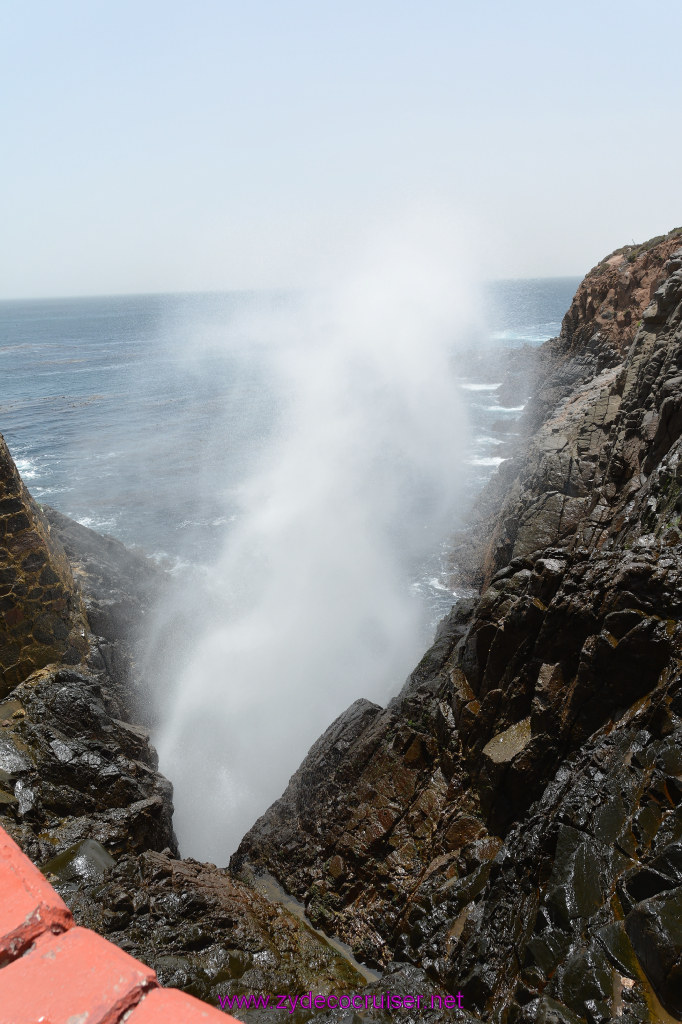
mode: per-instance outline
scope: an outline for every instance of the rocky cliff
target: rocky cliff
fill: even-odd
[[[561,336],[539,352],[535,393],[516,452],[488,489],[482,520],[471,528],[482,598],[457,605],[401,693],[386,709],[359,701],[336,721],[310,752],[283,795],[245,837],[231,866],[265,868],[304,903],[313,922],[344,938],[369,964],[410,961],[450,990],[460,988],[472,1015],[498,1021],[655,1019],[658,1012],[682,1016],[682,664],[682,550],[682,251],[679,231],[652,244],[615,253],[586,276],[565,319]]]
[[[623,398],[625,360],[655,293],[667,278],[666,264],[682,241],[682,229],[676,229],[667,236],[636,246],[626,247],[601,261],[583,280],[563,321],[561,334],[535,351],[530,370],[522,374],[524,393],[532,392],[519,427],[520,439],[477,501],[477,514],[457,552],[459,571],[469,580],[485,588],[495,572],[522,553],[554,538],[567,536],[582,519],[584,503],[604,483],[609,502],[622,490],[614,463],[609,481],[602,480],[607,449],[606,441]],[[629,396],[633,411],[650,412],[655,395],[647,397],[640,391]],[[634,433],[650,432],[651,415],[645,423],[633,420],[627,427]],[[650,357],[645,341],[639,345],[639,360]],[[528,355],[524,351],[511,357],[527,365]],[[632,445],[624,445],[620,457],[629,457]],[[636,404],[647,400],[647,409]]]
[[[151,964],[163,980],[215,1002],[221,993],[331,991],[463,993],[458,1019],[521,1022],[667,1021],[682,1018],[682,397],[682,231],[610,255],[587,275],[565,317],[560,337],[521,358],[533,374],[533,392],[514,448],[487,489],[461,548],[460,570],[482,588],[479,598],[457,604],[400,693],[386,708],[358,700],[316,742],[282,796],[249,831],[227,871],[179,859],[172,832],[170,792],[140,720],[132,635],[162,580],[147,561],[31,502],[5,453],[0,508],[8,515],[2,559],[5,696],[0,702],[0,811],[5,826],[53,879],[78,918]],[[311,925],[348,943],[358,960],[385,973],[382,981],[363,976],[341,948],[329,946]],[[454,1013],[407,1011],[402,1018],[440,1020]],[[276,884],[306,906],[306,925]],[[353,1013],[325,1011],[322,1020],[351,1020]],[[389,1020],[397,1014],[374,1009],[365,1020]]]

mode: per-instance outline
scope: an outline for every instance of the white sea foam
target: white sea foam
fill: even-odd
[[[148,556],[162,568],[171,575],[180,575],[185,572],[191,570],[194,572],[200,571],[199,567],[185,559],[177,555],[162,550],[158,550]]]
[[[20,457],[15,459],[15,464],[23,480],[26,481],[36,479],[40,474],[39,469],[35,462],[28,458],[22,458]]]
[[[175,528],[178,530],[190,530],[198,528],[216,528],[228,525],[236,520],[236,515],[226,515],[209,519],[205,518],[189,519],[184,520],[178,523]]]
[[[476,445],[499,445],[505,443],[503,438],[496,437],[485,435],[479,435],[475,440]]]
[[[116,529],[116,519],[113,517],[105,517],[89,516],[74,516],[75,520],[81,525],[97,532],[106,533]]]
[[[501,341],[511,343],[515,343],[539,345],[553,337],[557,336],[561,326],[559,322],[540,325],[534,329],[526,329],[522,331],[510,329],[491,332],[491,338],[496,341]]]
[[[460,387],[464,390],[475,392],[482,391],[495,391],[501,386],[501,382],[493,384],[483,383],[460,383]]]
[[[69,486],[53,486],[49,487],[37,486],[31,486],[31,492],[34,497],[47,498],[51,496],[61,496],[74,490],[74,488]]]
[[[506,460],[500,457],[473,457],[465,460],[467,464],[480,467],[496,467]]]
[[[437,577],[431,577],[428,581],[429,585],[433,588],[437,590],[449,593],[454,595],[454,592],[448,587],[444,584],[442,580]]]

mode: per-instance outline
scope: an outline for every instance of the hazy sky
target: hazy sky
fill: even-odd
[[[682,224],[680,177],[682,158],[680,49],[682,6],[669,0],[580,2],[471,0],[239,0],[0,0],[0,87],[3,100],[1,176],[3,202],[0,297],[305,285],[333,266],[371,226],[425,203],[464,219],[463,246],[476,235],[484,274],[501,277],[582,274],[611,249]]]

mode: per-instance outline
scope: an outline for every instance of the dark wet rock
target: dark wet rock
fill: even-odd
[[[386,968],[381,979],[368,985],[361,993],[367,1000],[371,1019],[380,1022],[388,1022],[394,1019],[407,1024],[416,1024],[422,1020],[434,1024],[441,1021],[469,1022],[479,1019],[469,1013],[461,993],[448,993],[431,979],[420,969],[411,964],[394,961]],[[417,994],[420,998],[416,1001]]]
[[[270,996],[271,1004],[267,1009],[236,1008],[233,1013],[250,1023],[295,1021],[301,1024],[312,1015],[305,1007],[292,1011],[288,999],[309,994],[353,998],[363,1011],[333,1009],[313,1015],[319,1020],[339,1021],[353,1016],[382,1023],[397,1019],[407,1024],[476,1020],[465,1011],[457,1011],[457,1001],[422,971],[409,963],[392,963],[382,978],[368,983],[340,951],[277,902],[225,870],[191,860],[180,861],[163,854],[149,852],[138,856],[123,856],[102,878],[85,883],[63,876],[47,875],[71,908],[77,923],[95,930],[153,967],[163,984],[178,987],[214,1005],[225,1006],[226,1000],[254,994]],[[283,1009],[276,1009],[277,995],[288,997]],[[396,995],[409,1004],[396,1008]],[[413,997],[421,995],[419,1012]]]
[[[671,888],[644,900],[632,909],[625,919],[625,927],[638,960],[652,984],[661,1002],[669,1012],[677,1016],[682,1016],[682,888]]]
[[[221,998],[253,994],[286,994],[359,992],[367,984],[344,957],[288,911],[224,870],[191,860],[180,861],[162,853],[148,852],[135,856],[125,855],[101,878],[75,881],[60,870],[57,878],[47,875],[73,911],[77,923],[94,929],[155,969],[162,984],[178,987],[218,1007]],[[264,1021],[304,1020],[310,1015],[268,1010],[237,1011],[239,1017],[251,1022]],[[44,869],[54,870],[54,861]]]
[[[492,865],[488,881],[478,903],[476,927],[441,970],[456,970],[468,1002],[483,1013],[516,1002],[549,996],[583,1020],[612,1019],[623,994],[639,1007],[640,1019],[650,1019],[647,1008],[652,998],[651,983],[659,1000],[672,1009],[661,978],[648,970],[641,952],[651,938],[656,899],[674,901],[677,859],[682,822],[674,799],[666,798],[670,752],[678,749],[682,735],[682,721],[664,738],[656,738],[647,728],[680,685],[679,677],[669,688],[657,690],[636,712],[629,712],[611,728],[599,732],[559,770],[529,814],[509,832],[504,847]],[[659,896],[630,908],[632,900],[642,893],[647,875],[658,875]],[[675,938],[658,929],[656,941],[674,950]],[[656,951],[650,957],[660,965],[667,961]],[[487,948],[485,972],[481,965],[483,947]],[[673,976],[673,959],[664,977]]]
[[[116,864],[115,860],[104,848],[101,844],[94,840],[87,839],[73,845],[43,866],[42,871],[50,881],[70,882],[79,880],[89,882],[103,880]]]
[[[157,756],[145,731],[115,718],[99,681],[67,668],[44,669],[32,675],[13,689],[11,698],[0,704],[0,764],[7,777],[3,789],[14,794],[15,800],[0,806],[3,826],[32,858],[40,863],[84,840],[95,840],[112,854],[147,849],[176,848],[172,827],[172,790],[169,782],[157,772]]]

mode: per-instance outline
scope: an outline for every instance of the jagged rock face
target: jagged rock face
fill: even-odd
[[[357,701],[313,747],[282,797],[245,837],[231,865],[237,870],[245,861],[272,871],[287,889],[304,900],[313,922],[341,936],[367,962],[385,963],[397,955],[434,970],[439,981],[451,985],[454,974],[443,974],[443,952],[455,947],[473,902],[483,890],[505,834],[542,792],[567,753],[582,747],[594,731],[644,695],[679,678],[681,580],[679,550],[658,556],[651,549],[626,555],[606,554],[593,561],[584,556],[572,565],[556,556],[537,559],[535,565],[515,566],[487,592],[462,639],[468,608],[456,609],[441,632],[440,648],[430,653],[398,699],[385,710]],[[439,915],[444,925],[438,956],[426,946],[434,920],[433,892],[449,905]]]
[[[556,549],[500,572],[484,595],[469,633],[459,653],[460,671],[472,691],[472,700],[454,711],[468,766],[489,826],[501,834],[541,792],[550,772],[597,729],[676,672],[682,643],[682,570],[679,547],[600,552],[590,557],[583,550],[571,558]],[[528,719],[527,743],[510,758],[494,763],[494,738]]]
[[[612,349],[623,357],[631,344],[643,310],[647,307],[660,283],[662,271],[666,262],[682,242],[682,228],[677,228],[666,235],[643,244],[625,246],[602,260],[584,278],[563,321],[561,338],[565,354],[583,354],[598,330],[602,342],[600,358],[605,359],[604,349]]]
[[[0,437],[0,697],[33,671],[55,661],[74,665],[81,662],[88,650],[85,614],[69,563],[61,546],[51,534],[47,523],[23,484],[2,436]]]
[[[358,956],[375,963],[409,960],[451,991],[462,988],[469,1012],[493,1021],[556,1021],[655,1020],[659,1001],[668,1013],[682,1015],[682,875],[679,868],[682,716],[682,530],[682,251],[675,236],[643,249],[628,266],[622,253],[590,275],[580,290],[558,341],[545,347],[535,415],[541,422],[489,490],[485,515],[472,534],[481,562],[478,570],[487,587],[478,603],[458,606],[442,626],[434,647],[387,710],[358,701],[318,741],[280,799],[245,836],[232,864],[266,868],[303,901],[314,921],[348,941]]]
[[[71,669],[42,669],[14,688],[10,697],[0,703],[0,812],[3,826],[38,864],[85,838],[97,840],[113,854],[150,849],[176,848],[172,827],[172,789],[169,782],[157,772],[157,758],[144,729],[116,718],[116,708],[109,705],[99,682]]]
[[[632,545],[643,534],[667,535],[669,544],[679,542],[682,477],[680,390],[682,383],[682,250],[677,250],[662,266],[663,280],[647,307],[641,311],[641,325],[623,362],[603,370],[575,388],[555,406],[539,428],[505,466],[501,479],[493,482],[483,503],[488,509],[486,519],[476,527],[484,584],[512,560],[556,543],[571,549]],[[562,372],[575,364],[575,359],[562,362]]]
[[[396,1018],[406,1024],[445,1024],[452,1019],[453,998],[444,1006],[447,993],[420,970],[408,964],[392,965],[382,979],[370,981],[339,951],[286,908],[224,870],[189,859],[180,861],[163,854],[150,852],[113,861],[97,843],[83,843],[45,865],[43,871],[68,904],[79,924],[93,929],[154,968],[162,984],[177,987],[252,1024],[302,1024],[312,1016],[308,1009],[291,1006],[290,999],[311,993],[352,994],[371,1010],[368,1019],[388,1024]],[[419,992],[426,1002],[422,1008],[389,1009],[385,1003],[385,990],[410,997]],[[233,1005],[226,1000],[251,996],[255,993],[271,996],[268,1009]],[[322,1021],[361,1019],[351,1014],[332,1010],[314,1015]],[[465,1022],[476,1020],[463,1011],[457,1019]],[[436,996],[432,1010],[430,996]]]
[[[441,888],[422,901],[431,932],[428,947],[435,968],[450,986],[456,983],[466,995],[465,1004],[487,1019],[531,1022],[543,1019],[601,1021],[621,1016],[627,1020],[657,1020],[658,1001],[674,1016],[682,1015],[680,971],[682,899],[682,684],[679,673],[609,727],[596,733],[575,756],[565,762],[526,817],[513,828],[493,863],[481,899],[472,904],[459,891],[453,895]],[[465,918],[456,947],[448,946],[449,923],[458,913]]]
[[[423,876],[438,871],[445,879],[454,873],[462,846],[471,847],[473,857],[492,858],[500,843],[475,842],[487,832],[477,812],[476,793],[466,785],[452,709],[454,687],[448,671],[448,659],[465,630],[466,607],[446,620],[435,646],[414,673],[401,695],[384,710],[364,700],[356,701],[314,745],[282,796],[245,837],[230,865],[236,871],[246,862],[269,869],[289,891],[305,901],[311,922],[349,943],[361,961],[380,966],[393,960],[396,936],[411,897]]]
[[[141,623],[148,615],[164,584],[164,574],[143,554],[129,549],[114,538],[103,536],[45,505],[43,515],[65,552],[84,596],[91,632],[96,636],[127,643],[130,649],[142,629]]]
[[[627,354],[645,310],[666,275],[665,263],[682,243],[682,228],[677,228],[665,236],[637,246],[626,246],[607,257],[588,273],[580,285],[563,321],[560,336],[546,344],[541,351],[534,394],[524,415],[526,429],[537,429],[556,405],[580,384],[595,377],[605,369],[619,364]]]

